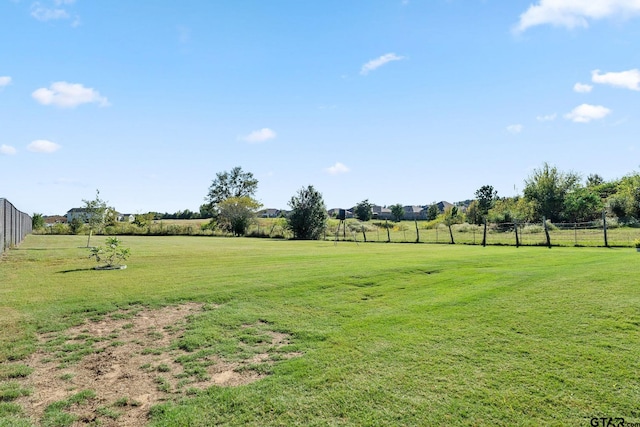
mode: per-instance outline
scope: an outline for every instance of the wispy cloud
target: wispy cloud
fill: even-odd
[[[0,76],[0,88],[3,87],[7,86],[11,83],[12,79],[11,77],[7,76]]]
[[[555,113],[547,115],[539,116],[535,117],[537,121],[542,122],[554,121],[557,117],[557,114]]]
[[[375,70],[380,67],[390,62],[403,60],[406,57],[396,55],[395,53],[388,53],[375,59],[369,61],[362,66],[360,73],[362,75],[366,75],[370,72]]]
[[[43,153],[52,153],[60,149],[61,147],[60,145],[50,141],[46,140],[36,140],[28,144],[27,149],[32,152]]]
[[[3,144],[1,145],[0,146],[0,154],[5,155],[12,155],[16,154],[17,150],[14,147]]]
[[[80,84],[74,84],[62,81],[53,83],[49,88],[42,88],[38,89],[32,93],[32,97],[38,102],[43,105],[53,105],[64,108],[73,108],[79,105],[89,103],[95,103],[101,106],[108,106],[110,105],[106,97],[101,96],[100,93],[92,88],[87,88]]]
[[[31,4],[31,16],[36,19],[43,22],[54,20],[58,20],[74,18],[72,22],[72,26],[78,26],[80,23],[80,19],[78,15],[73,15],[65,8],[75,3],[75,0],[53,0],[53,2],[48,4],[37,1]]]
[[[581,123],[587,123],[593,120],[601,119],[609,115],[612,111],[606,107],[587,104],[582,104],[575,108],[569,113],[565,115],[565,118],[574,122]]]
[[[514,32],[522,32],[534,26],[549,24],[555,26],[564,27],[571,29],[578,27],[588,28],[590,20],[597,20],[612,17],[626,18],[640,14],[640,1],[634,0],[539,0],[537,4],[531,5],[520,17],[519,21],[514,28]]]
[[[337,162],[332,166],[324,170],[331,175],[338,175],[346,173],[348,173],[350,170],[347,166],[342,163],[338,162]]]
[[[513,124],[506,127],[507,131],[512,134],[518,134],[522,132],[523,128],[524,127],[520,124]]]
[[[267,141],[273,139],[275,139],[277,135],[276,132],[271,129],[267,128],[263,128],[252,132],[250,134],[240,138],[242,140],[251,143],[259,143]]]
[[[640,91],[640,69],[631,69],[631,70],[619,72],[611,72],[600,74],[600,70],[596,70],[592,71],[592,80],[594,83],[605,84],[617,87],[624,88],[636,91]]]
[[[576,83],[573,88],[574,91],[578,93],[588,93],[592,91],[593,87],[594,86],[588,85],[590,84]]]

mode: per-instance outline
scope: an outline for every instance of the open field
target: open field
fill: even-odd
[[[366,244],[202,237],[121,237],[133,254],[125,271],[92,271],[84,236],[31,236],[0,260],[0,426],[71,425],[74,416],[89,425],[123,425],[126,419],[157,426],[266,425],[492,425],[504,426],[589,425],[592,417],[623,417],[627,423],[640,421],[640,295],[637,282],[640,256],[634,249],[510,247],[495,246]],[[137,364],[127,367],[125,358],[118,359],[118,369],[150,375],[155,395],[147,401],[125,391],[114,394],[81,383],[81,367],[93,360],[96,385],[115,370],[104,357],[130,347],[138,350],[129,357]],[[38,380],[44,370],[66,385],[54,396],[42,396]],[[225,378],[236,375],[237,381],[215,381],[222,365],[232,367]],[[177,317],[169,324],[163,323],[160,308]],[[145,408],[144,418],[126,418],[137,408]],[[156,330],[140,324],[156,319]]]

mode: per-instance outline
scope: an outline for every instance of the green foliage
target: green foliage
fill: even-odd
[[[121,247],[122,241],[116,237],[108,237],[106,240],[106,247],[96,247],[91,249],[90,258],[95,258],[96,262],[105,262],[105,266],[108,267],[119,266],[121,262],[124,262],[130,255],[130,249]]]
[[[405,211],[404,213],[404,208],[402,204],[398,203],[390,206],[391,214],[393,218],[394,221],[397,222],[401,221],[404,217]]]
[[[483,224],[485,218],[488,213],[484,215],[481,213],[478,207],[478,201],[473,199],[467,208],[466,213],[466,220],[471,224],[479,225]]]
[[[43,215],[39,213],[33,213],[32,218],[32,229],[35,231],[43,229],[45,225],[45,223]]]
[[[527,222],[535,220],[535,211],[533,202],[532,202],[520,197],[514,197],[512,198],[503,198],[496,201],[494,207],[489,212],[488,217],[489,221],[499,223]]]
[[[149,213],[143,214],[136,214],[133,223],[139,227],[143,228],[145,227],[149,227],[153,222],[154,218],[154,214],[150,212]]]
[[[366,199],[357,204],[354,211],[354,215],[358,220],[363,221],[369,221],[372,216],[372,204]]]
[[[242,236],[246,234],[248,228],[255,219],[257,211],[262,205],[247,195],[242,197],[230,197],[218,203],[218,210],[217,223],[219,227],[231,233],[235,236]]]
[[[72,218],[72,219],[68,224],[69,231],[73,234],[76,235],[80,233],[84,227],[84,222],[78,217],[76,216]]]
[[[243,171],[241,167],[234,167],[230,172],[225,171],[216,174],[216,178],[213,180],[206,197],[207,203],[200,208],[200,212],[205,212],[211,216],[216,216],[219,212],[219,204],[229,198],[239,198],[248,197],[252,198],[256,193],[258,185],[258,180],[254,178],[252,173]]]
[[[429,207],[428,206],[426,218],[428,221],[432,221],[436,219],[439,215],[440,213],[437,205],[434,201]]]
[[[291,211],[287,219],[288,223],[288,227],[293,233],[295,239],[310,240],[316,240],[321,238],[326,228],[327,217],[328,217],[325,205],[321,194],[313,186],[309,185],[308,187],[300,189],[296,195],[292,197],[289,203]]]
[[[574,172],[564,173],[558,170],[555,166],[550,166],[546,161],[540,169],[535,169],[531,175],[525,180],[524,197],[527,201],[533,202],[534,210],[534,215],[538,218],[544,217],[554,222],[560,221],[563,216],[564,200],[568,193],[578,188],[580,181],[580,176]]]
[[[489,210],[493,208],[496,200],[497,200],[497,191],[490,185],[485,185],[477,189],[475,193],[477,204],[477,208],[478,214],[482,219],[488,215]]]
[[[571,191],[565,196],[563,208],[563,218],[571,222],[578,222],[591,221],[600,217],[602,211],[603,205],[599,196],[589,188],[578,188],[572,191]]]
[[[83,200],[85,212],[84,213],[84,221],[89,225],[89,235],[87,241],[87,247],[89,247],[91,237],[94,232],[99,232],[101,228],[105,225],[107,210],[107,203],[99,197],[99,190],[96,190],[96,195],[94,200]]]

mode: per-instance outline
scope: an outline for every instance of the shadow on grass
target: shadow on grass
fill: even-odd
[[[88,267],[90,268],[82,268],[65,270],[59,271],[58,274],[70,273],[75,272],[87,271],[91,271],[96,270],[92,267]]]

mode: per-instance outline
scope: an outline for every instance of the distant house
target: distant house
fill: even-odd
[[[442,213],[446,211],[448,209],[454,206],[454,205],[450,203],[445,201],[442,201],[436,204],[440,213]]]
[[[393,216],[391,212],[391,209],[377,205],[373,205],[372,208],[372,218],[374,219],[387,220],[393,219]]]
[[[118,214],[117,216],[117,220],[121,222],[126,222],[133,223],[135,220],[135,215],[133,214]]]
[[[332,208],[327,211],[329,217],[332,218],[336,218],[338,217],[341,210],[345,210],[345,218],[353,218],[353,211],[348,209],[336,208]]]
[[[419,219],[426,219],[426,215],[427,211],[423,206],[412,205],[403,206],[404,214],[404,219],[408,220]]]
[[[45,224],[45,226],[52,226],[55,224],[62,224],[67,223],[67,217],[65,216],[56,215],[53,215],[49,216],[45,216],[43,217]]]
[[[278,209],[272,208],[266,208],[268,209],[264,209],[257,212],[258,217],[265,218],[276,218],[280,216],[283,211]]]
[[[68,223],[70,223],[76,218],[77,218],[84,222],[87,222],[88,218],[91,214],[89,212],[86,208],[73,208],[66,212],[66,218]],[[115,212],[116,217],[118,221],[125,221],[125,215]],[[132,223],[135,219],[134,215],[130,214],[126,214],[126,220]],[[105,209],[105,213],[102,215],[105,215],[107,211]]]

